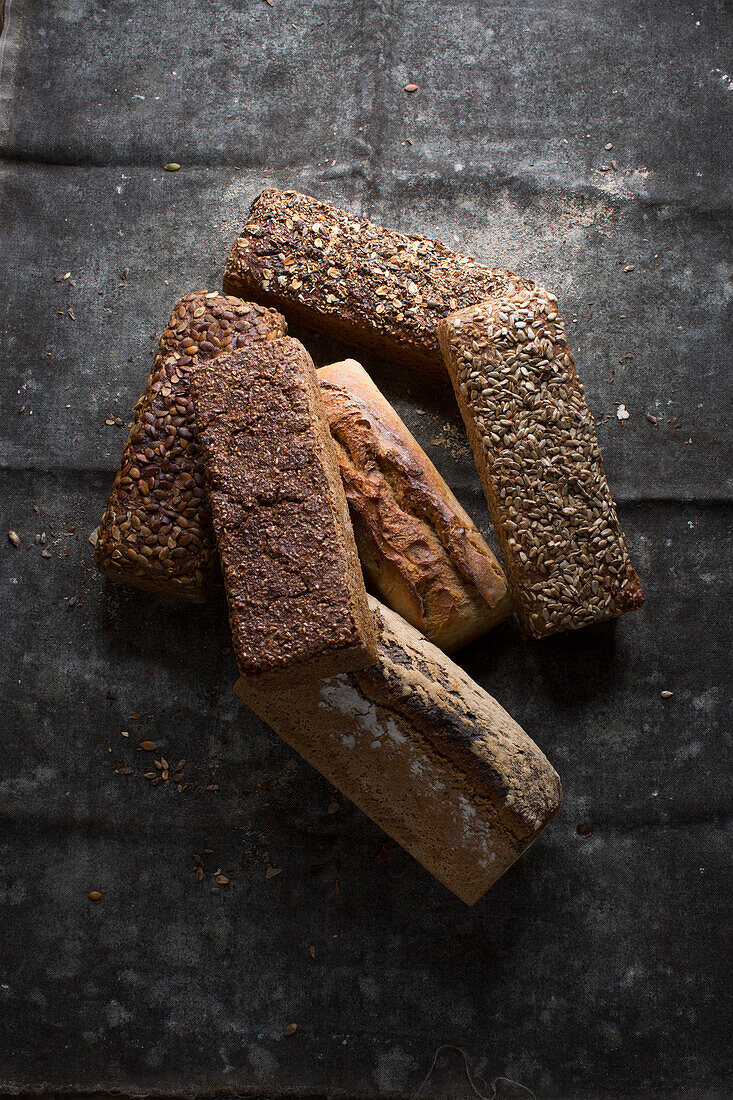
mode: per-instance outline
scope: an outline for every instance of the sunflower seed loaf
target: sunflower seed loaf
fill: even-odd
[[[159,341],[159,349],[145,390],[134,410],[134,420],[97,537],[94,560],[103,575],[138,588],[202,603],[207,597],[216,567],[216,549],[205,487],[203,461],[196,435],[194,412],[189,389],[189,373],[194,362],[210,359],[229,349],[252,345],[281,335],[288,330],[283,317],[274,310],[215,292],[192,292],[178,302]]]
[[[636,572],[632,567],[605,474],[594,427],[554,295],[538,287],[529,289],[512,284],[504,295],[455,313],[438,325],[441,347],[465,423],[498,538],[522,630],[527,635],[538,637],[616,617],[642,605],[644,598]]]
[[[299,341],[286,337],[224,354],[193,369],[191,388],[228,605],[234,650],[241,674],[260,684],[292,683],[362,667],[375,659],[375,635],[343,488],[311,358]]]
[[[348,360],[320,368],[318,378],[350,509],[358,551],[365,572],[380,598],[447,653],[462,647],[502,621],[513,610],[506,578],[489,546],[416,440],[358,361]]]
[[[263,301],[284,310],[288,318],[321,332],[399,360],[430,375],[445,377],[436,334],[437,322],[451,312],[500,292],[512,278],[519,287],[533,285],[502,270],[490,269],[436,241],[387,229],[304,194],[273,189],[262,192],[251,206],[248,219],[228,258],[224,279],[224,291]]]
[[[362,670],[323,679],[299,688],[265,692],[240,679],[235,692],[292,747],[466,904],[473,905],[539,835],[563,802],[559,776],[538,747],[500,705],[451,660],[398,615],[369,596],[377,632],[378,663]]]

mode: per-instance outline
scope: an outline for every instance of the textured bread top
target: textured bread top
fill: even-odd
[[[562,803],[561,781],[545,756],[503,708],[446,656],[397,615],[369,597],[377,630],[378,662],[367,669],[324,679],[298,690],[264,692],[240,680],[236,692],[292,746],[465,902],[472,905],[533,841]]]
[[[199,435],[205,458],[208,488],[227,595],[236,657],[242,675],[257,676],[286,669],[293,680],[359,667],[374,659],[374,634],[346,504],[310,356],[299,342],[288,337],[225,355],[195,369],[191,383]]]
[[[134,420],[100,526],[95,551],[95,564],[107,576],[142,589],[165,593],[197,602],[206,599],[215,565],[215,546],[205,488],[203,460],[196,436],[188,376],[194,362],[208,360],[226,351],[283,335],[287,329],[282,315],[270,309],[215,292],[191,292],[178,302],[159,340],[159,349],[145,390],[135,408]]]
[[[501,808],[503,825],[519,848],[529,844],[561,805],[562,795],[559,777],[539,748],[501,706],[462,669],[395,614],[370,597],[377,624],[379,643],[379,663],[352,675],[363,693],[378,705],[388,708],[392,717],[419,731],[435,752],[449,759],[465,777],[466,791],[475,806],[479,802]]]
[[[362,565],[381,598],[444,650],[451,650],[468,643],[505,617],[511,609],[506,578],[494,554],[419,444],[358,362],[350,360],[320,368],[318,378],[345,488]]]
[[[504,271],[488,268],[436,241],[387,229],[315,198],[292,191],[266,190],[252,204],[247,221],[228,258],[224,280],[225,291],[257,298],[284,309],[290,319],[364,347],[379,350],[436,376],[445,376],[436,334],[438,321],[452,311],[501,292],[511,277],[520,285],[532,285]]]
[[[439,326],[441,346],[465,420],[501,546],[522,629],[535,637],[611,618],[640,606],[644,599],[637,576],[631,564],[604,471],[593,422],[558,311],[556,297],[540,288],[528,290],[514,286],[508,294],[453,314]]]

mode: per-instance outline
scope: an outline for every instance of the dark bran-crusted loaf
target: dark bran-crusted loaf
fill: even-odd
[[[262,192],[252,204],[247,221],[228,258],[224,279],[225,292],[251,297],[282,309],[290,320],[364,348],[371,349],[436,377],[446,377],[437,339],[437,322],[451,312],[501,292],[510,280],[526,288],[533,284],[503,271],[488,268],[434,240],[387,229],[307,195],[273,189]]]
[[[511,286],[505,294],[451,315],[439,325],[440,343],[462,413],[501,548],[520,623],[524,634],[536,637],[609,619],[641,606],[644,600],[639,580],[631,564],[605,474],[593,422],[567,341],[555,296],[539,288]]]
[[[235,653],[241,674],[259,683],[291,683],[362,667],[375,659],[375,637],[343,488],[311,358],[299,341],[286,337],[220,356],[195,368],[191,384],[200,444],[204,454],[208,490],[227,597]]]
[[[189,373],[195,361],[208,360],[231,348],[243,347],[282,335],[288,330],[283,317],[278,312],[216,292],[192,292],[178,302],[161,336],[157,355],[145,390],[135,408],[134,419],[97,536],[94,561],[106,577],[142,589],[201,603],[206,599],[216,567],[216,550],[205,491],[203,461],[196,437],[194,415],[189,388]]]
[[[421,447],[358,361],[348,360],[320,368],[318,378],[350,509],[358,551],[365,572],[378,596],[447,653],[462,647],[502,621],[513,609],[506,578],[493,552]]]
[[[280,736],[462,900],[470,905],[477,901],[537,837],[563,802],[560,780],[546,757],[502,707],[442,652],[396,614],[369,597],[377,629],[378,662],[363,670],[328,678],[296,690],[264,691],[241,679],[234,689]]]

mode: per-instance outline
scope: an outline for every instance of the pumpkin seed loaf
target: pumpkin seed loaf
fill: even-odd
[[[97,537],[94,561],[106,577],[139,588],[198,602],[206,600],[216,567],[216,551],[205,487],[203,461],[196,437],[194,414],[189,389],[189,373],[195,361],[211,359],[224,351],[280,336],[288,330],[283,317],[271,309],[216,292],[192,292],[178,302],[159,341],[159,349],[145,390],[135,408],[133,423]]]
[[[318,378],[350,509],[358,551],[365,573],[380,598],[447,653],[462,647],[502,621],[513,610],[506,577],[489,546],[413,436],[358,361],[348,360],[320,368]]]
[[[366,666],[375,660],[376,642],[345,496],[311,358],[299,341],[286,337],[221,355],[192,369],[191,388],[229,611],[235,653],[241,674],[261,684],[293,683]]]
[[[323,679],[295,690],[287,687],[266,692],[241,679],[235,692],[281,737],[463,901],[471,906],[507,870],[539,835],[563,802],[560,779],[546,757],[508,713],[461,669],[401,617],[369,597],[377,629],[378,662],[366,669]]]
[[[522,631],[534,638],[612,618],[641,606],[644,600],[639,580],[632,566],[606,478],[592,418],[564,331],[555,296],[538,287],[510,286],[505,294],[455,313],[438,325],[441,347],[465,423],[500,544]]]
[[[438,321],[450,312],[501,292],[510,279],[525,287],[533,285],[504,271],[488,268],[434,240],[387,229],[314,198],[291,191],[269,189],[253,201],[247,221],[228,258],[224,279],[224,291],[263,301],[285,311],[290,320],[364,348],[378,352],[432,375],[445,378],[436,332]]]

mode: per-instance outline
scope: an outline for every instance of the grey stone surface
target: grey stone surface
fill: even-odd
[[[502,1074],[532,1090],[539,1100],[722,1100],[733,1092],[725,1011],[730,865],[731,450],[729,437],[731,253],[727,142],[733,82],[726,5],[591,0],[588,4],[298,3],[9,0],[0,48],[0,223],[3,232],[0,499],[4,724],[0,787],[0,1089],[412,1097],[443,1043],[463,1048],[482,1093]],[[562,774],[567,804],[541,839],[474,909],[465,909],[348,803],[329,815],[330,788],[236,700],[223,594],[193,608],[107,584],[93,569],[87,536],[102,512],[125,432],[104,418],[128,418],[148,370],[153,340],[178,296],[195,287],[218,286],[225,256],[253,196],[272,183],[306,190],[403,229],[425,232],[546,282],[558,291],[647,604],[616,624],[531,644],[509,622],[459,655],[461,663],[528,729]],[[390,364],[364,360],[489,538],[488,513],[450,392]],[[420,1096],[472,1096],[461,1054],[444,1050]],[[171,764],[185,758],[186,790],[150,785],[147,738]],[[319,363],[349,353],[341,345],[302,333]],[[232,868],[230,886],[211,894],[215,868]],[[497,1082],[497,1100],[529,1095],[514,1084]]]

